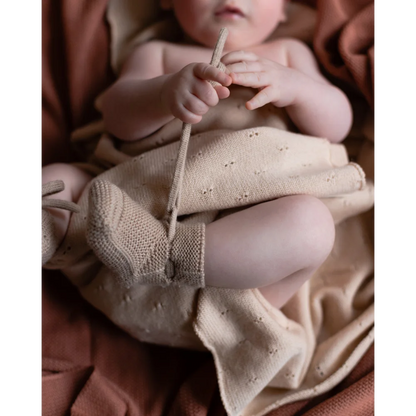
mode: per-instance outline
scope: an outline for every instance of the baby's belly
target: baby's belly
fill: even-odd
[[[258,109],[250,111],[245,107],[245,103],[249,100],[256,94],[256,90],[249,88],[238,86],[231,86],[230,89],[231,94],[228,98],[220,101],[217,106],[210,109],[202,118],[201,122],[192,126],[192,135],[215,130],[235,131],[259,127],[271,127],[287,131],[293,130],[293,126],[287,114],[286,110],[276,107],[272,104],[268,104]],[[134,156],[157,147],[168,144],[179,139],[183,124],[180,120],[175,119],[148,137],[135,142],[126,142],[122,143],[120,150],[130,156]]]

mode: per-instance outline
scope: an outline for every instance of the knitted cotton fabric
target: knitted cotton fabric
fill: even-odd
[[[42,210],[42,265],[46,264],[52,257],[58,247],[59,241],[56,236],[55,231],[54,222],[53,224],[53,219],[50,213],[45,210]]]
[[[118,282],[127,288],[136,283],[154,285],[167,286],[171,284],[180,285],[186,284],[195,287],[204,287],[204,252],[205,228],[204,224],[177,227],[176,233],[172,245],[168,240],[166,224],[155,218],[138,203],[134,201],[124,192],[108,181],[96,180],[91,186],[89,197],[90,203],[89,217],[87,231],[87,241],[97,256],[113,273]]]

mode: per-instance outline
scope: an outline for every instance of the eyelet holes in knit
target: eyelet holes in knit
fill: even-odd
[[[277,149],[281,152],[289,150],[289,148],[286,144],[285,146],[278,146]]]
[[[198,152],[190,156],[189,155],[189,159],[194,159],[198,157],[201,157],[203,153],[200,149]]]
[[[319,374],[322,378],[324,375],[325,375],[321,368],[319,367],[321,366],[317,366],[316,369],[316,370]]]
[[[66,255],[68,251],[69,252],[71,250],[71,246],[67,246],[67,248],[63,251],[62,255]]]
[[[251,376],[252,377],[248,379],[247,384],[255,384],[259,381],[257,376],[253,376],[255,375]]]
[[[242,202],[244,202],[249,199],[250,193],[247,191],[246,190],[243,194],[243,195],[238,196],[236,199],[237,201]]]
[[[259,136],[259,132],[255,131],[251,131],[249,134],[249,136],[250,138]]]
[[[258,170],[254,171],[254,174],[257,175],[261,175],[265,173],[266,173],[266,169],[260,169],[262,170]]]
[[[211,188],[206,188],[201,190],[201,192],[202,194],[207,196],[211,196],[213,192],[213,187],[209,187]]]
[[[334,180],[335,178],[335,173],[331,172],[327,178],[326,181],[329,182]]]
[[[269,349],[268,353],[270,356],[274,356],[278,351],[278,349],[276,348],[271,348],[273,349]]]
[[[230,161],[226,163],[225,163],[224,167],[226,168],[230,167],[234,167],[232,166],[236,163],[233,159],[232,161]]]

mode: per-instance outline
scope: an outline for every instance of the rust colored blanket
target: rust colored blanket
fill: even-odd
[[[225,415],[219,395],[212,358],[208,353],[194,352],[143,344],[129,337],[86,303],[64,277],[57,272],[46,271],[43,278],[43,414],[48,415],[72,414],[105,415]],[[56,1],[44,0],[43,5],[43,163],[75,160],[77,155],[70,153],[69,134],[76,128],[94,119],[93,100],[112,80],[109,62],[109,37],[105,17],[106,0],[86,1]],[[373,35],[372,30],[373,3],[369,1],[323,0],[318,2],[318,29],[315,36],[314,47],[323,65],[329,73],[343,81],[357,100],[358,107],[366,109],[372,104]],[[293,403],[270,412],[270,416],[297,415],[368,415],[373,414],[373,349],[366,354],[347,379],[328,393],[311,400]],[[359,144],[352,141],[350,149],[359,148]]]

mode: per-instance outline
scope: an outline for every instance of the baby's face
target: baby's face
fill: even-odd
[[[270,35],[279,23],[285,19],[285,6],[286,0],[164,0],[165,4],[172,7],[179,22],[185,32],[194,40],[210,48],[214,47],[221,27],[227,27],[229,31],[226,47],[227,50],[237,50],[260,44]]]

